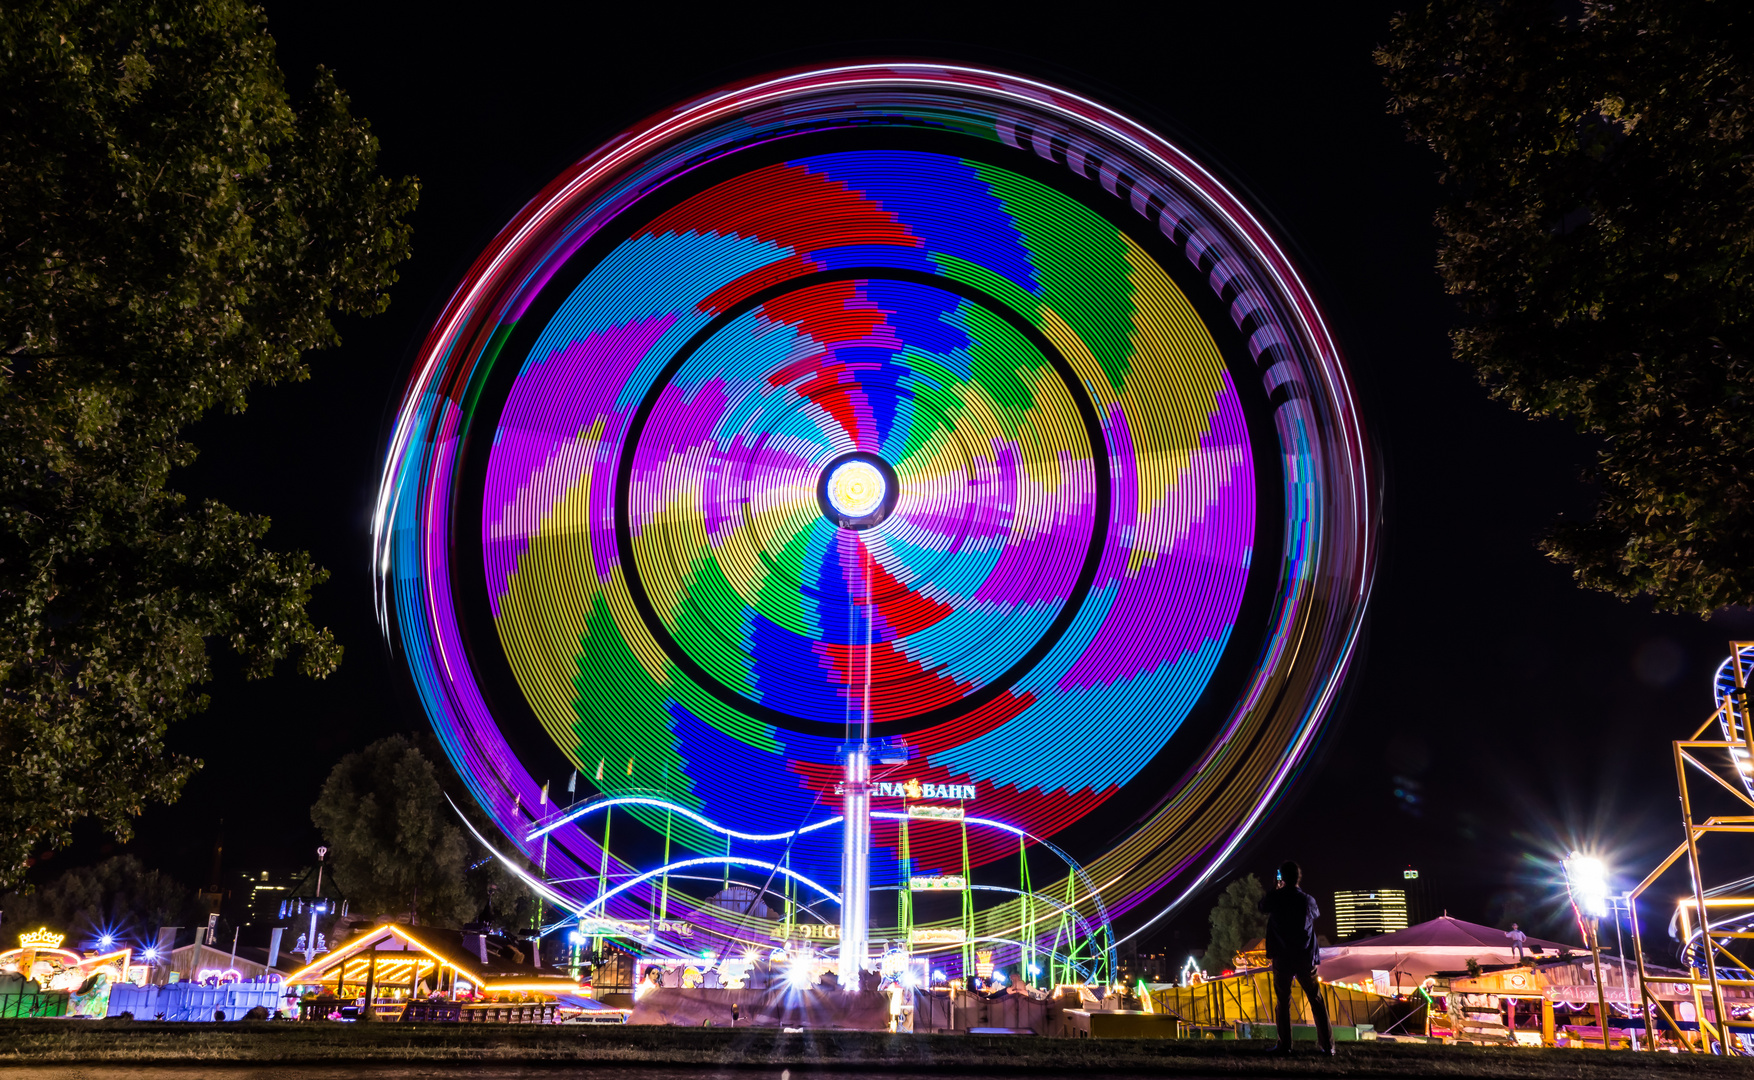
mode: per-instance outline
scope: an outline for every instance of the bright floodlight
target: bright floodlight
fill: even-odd
[[[1598,858],[1573,851],[1562,863],[1572,901],[1586,917],[1601,918],[1607,915],[1608,882],[1605,864]]]
[[[580,931],[575,929],[568,932],[568,940],[575,945],[582,945],[588,938]]]
[[[105,948],[111,947],[114,943],[113,936],[106,934],[100,937],[99,942],[100,947]]]
[[[807,965],[795,963],[788,970],[786,980],[789,985],[796,989],[803,989],[808,988],[811,982],[811,973]]]
[[[836,511],[848,519],[857,519],[869,516],[881,505],[886,493],[886,482],[880,471],[869,462],[853,458],[836,467],[830,475],[827,487],[827,498]]]
[[[1031,964],[1028,969],[1031,976],[1039,976],[1042,970],[1039,965]]]
[[[149,947],[144,952],[145,958],[150,961],[156,959],[158,955],[158,950],[154,947]]]

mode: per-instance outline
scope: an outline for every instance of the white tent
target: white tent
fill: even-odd
[[[1318,973],[1325,981],[1363,983],[1371,981],[1373,971],[1388,971],[1392,990],[1409,992],[1426,978],[1442,971],[1464,971],[1470,958],[1483,966],[1515,964],[1507,931],[1444,916],[1406,929],[1321,949]],[[1530,937],[1524,943],[1525,958],[1554,959],[1562,948],[1581,953],[1582,948]]]

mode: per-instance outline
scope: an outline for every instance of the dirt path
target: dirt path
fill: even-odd
[[[0,1080],[27,1076],[32,1080],[214,1080],[474,1080],[652,1080],[849,1080],[873,1075],[857,1066],[845,1071],[826,1072],[761,1068],[725,1069],[684,1069],[526,1065],[436,1064],[392,1064],[337,1065],[236,1063],[177,1066],[72,1065],[0,1066]],[[944,1073],[918,1074],[883,1072],[883,1080],[945,1080]],[[1076,1076],[1036,1075],[1029,1080],[1089,1080],[1088,1074]],[[996,1078],[959,1072],[957,1080],[1000,1080]],[[1135,1080],[1125,1075],[1105,1074],[1104,1080]],[[1161,1074],[1139,1074],[1138,1080],[1160,1080]],[[1185,1076],[1185,1080],[1213,1080],[1217,1079]]]

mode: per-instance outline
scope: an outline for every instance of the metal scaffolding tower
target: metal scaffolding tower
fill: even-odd
[[[1707,885],[1701,869],[1699,848],[1707,836],[1754,832],[1754,717],[1749,704],[1749,677],[1754,667],[1754,642],[1731,642],[1730,684],[1720,687],[1717,710],[1689,737],[1672,743],[1685,840],[1626,896],[1631,914],[1647,1049],[1656,1049],[1652,1006],[1682,1044],[1697,1052],[1734,1054],[1730,1037],[1739,1030],[1754,1032],[1754,1018],[1734,1019],[1726,1006],[1725,987],[1754,987],[1754,969],[1730,952],[1726,942],[1754,938],[1754,933],[1711,921],[1711,907],[1754,908],[1754,897],[1710,895],[1718,892]],[[1676,901],[1688,971],[1685,980],[1669,976],[1649,977],[1635,902],[1684,857],[1689,874],[1690,894]],[[1691,780],[1706,779],[1727,794],[1752,813],[1697,818]],[[1679,1020],[1649,988],[1652,981],[1689,986],[1699,1038],[1691,1037]],[[1705,738],[1715,723],[1721,738]],[[1698,946],[1694,946],[1694,921],[1698,922]]]

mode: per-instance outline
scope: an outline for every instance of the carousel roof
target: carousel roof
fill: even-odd
[[[1389,971],[1399,986],[1417,982],[1425,977],[1462,969],[1469,958],[1484,966],[1514,964],[1516,960],[1507,931],[1446,916],[1400,930],[1320,949],[1319,975],[1332,982],[1369,978],[1372,971]],[[1528,936],[1523,946],[1524,955],[1558,954],[1562,950],[1577,951],[1581,948]]]
[[[1507,951],[1511,948],[1507,931],[1446,916],[1392,932],[1351,941],[1331,948],[1352,950],[1385,949],[1391,950],[1470,949],[1489,949]],[[1524,950],[1534,952],[1557,952],[1562,949],[1577,951],[1580,947],[1540,939],[1531,935],[1526,937]]]

